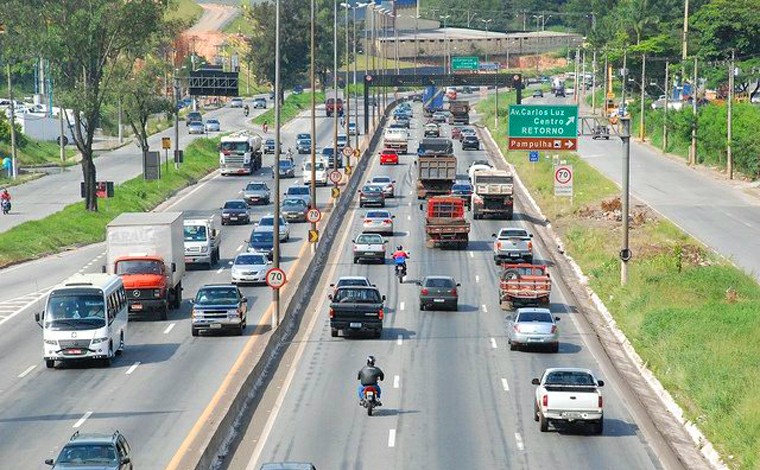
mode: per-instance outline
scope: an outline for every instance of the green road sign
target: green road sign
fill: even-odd
[[[461,70],[475,71],[479,70],[479,58],[475,56],[468,56],[466,57],[453,57],[451,61],[451,67],[452,71],[463,71]]]
[[[509,110],[509,118],[508,137],[513,138],[533,138],[540,139],[553,138],[576,139],[578,135],[578,105],[510,105]]]

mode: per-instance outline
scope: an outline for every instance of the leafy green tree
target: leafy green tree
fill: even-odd
[[[27,49],[49,59],[63,104],[73,110],[74,142],[82,156],[82,168],[85,191],[86,210],[97,211],[96,184],[96,170],[93,160],[93,144],[95,130],[98,126],[101,107],[112,86],[120,81],[118,75],[120,68],[115,66],[118,60],[126,56],[141,57],[150,39],[161,25],[170,0],[5,0],[6,19],[10,29],[25,39]]]
[[[729,50],[734,49],[738,56],[752,56],[760,54],[760,5],[757,0],[713,0],[699,9],[693,17],[691,22],[698,35],[697,40],[699,55],[707,59],[726,59]]]

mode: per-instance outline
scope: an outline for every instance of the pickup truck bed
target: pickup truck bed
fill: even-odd
[[[529,306],[548,305],[551,291],[551,281],[546,266],[542,266],[526,264],[504,264],[504,270],[500,276],[499,293],[500,306],[504,310],[510,310],[518,306]]]
[[[590,370],[575,368],[552,368],[545,371],[541,379],[533,379],[532,384],[537,385],[534,402],[534,420],[540,422],[540,432],[548,432],[550,424],[555,427],[573,425],[591,425],[594,433],[600,435],[603,431],[603,400],[599,388],[603,386],[604,382],[596,379]]]
[[[373,287],[342,287],[337,289],[335,293],[330,295],[331,304],[329,314],[332,337],[337,337],[340,330],[345,337],[350,333],[357,333],[366,334],[379,339],[382,333],[384,312],[383,310],[384,296],[380,296],[379,291]]]

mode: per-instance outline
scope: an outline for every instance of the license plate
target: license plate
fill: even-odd
[[[66,351],[69,354],[76,355],[80,355],[82,354],[82,350],[80,349],[70,349]]]
[[[433,301],[437,303],[442,303],[446,300],[444,299],[434,299]]]
[[[581,417],[581,413],[575,412],[565,412],[567,413],[563,413],[563,418],[568,419],[580,419]]]
[[[509,257],[516,258],[518,257],[518,254],[516,253],[509,253]]]
[[[231,215],[230,220],[238,220],[238,217],[234,216],[232,216]]]
[[[363,323],[357,322],[352,322],[348,325],[352,328],[361,328],[362,324]]]
[[[542,341],[542,339],[537,337],[529,337],[528,340],[528,342],[538,342]]]
[[[191,257],[185,257],[185,262],[187,263],[191,263],[193,262],[193,258]]]
[[[143,305],[141,304],[133,304],[132,307],[133,310],[141,310],[143,309]]]
[[[222,327],[222,325],[220,324],[211,324],[210,327],[212,329],[221,329]]]

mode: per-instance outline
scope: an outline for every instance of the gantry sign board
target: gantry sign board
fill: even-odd
[[[453,57],[451,60],[451,70],[454,71],[478,71],[480,66],[479,58],[475,56],[469,56],[467,57]]]
[[[510,105],[509,110],[509,125],[508,129],[509,145],[509,150],[576,150],[578,133],[578,105]]]
[[[190,72],[188,79],[189,83],[189,94],[192,96],[239,96],[238,87],[238,72],[226,72],[217,68],[205,68],[196,70]]]

